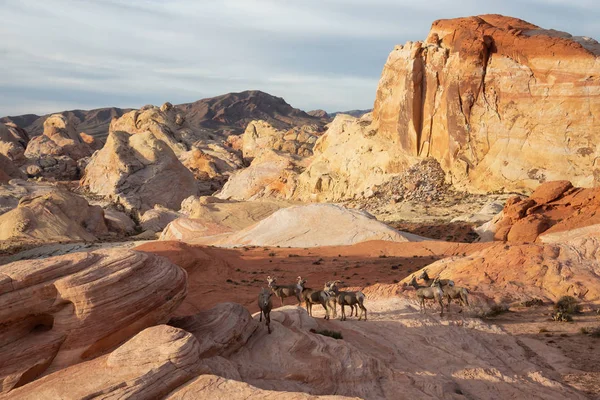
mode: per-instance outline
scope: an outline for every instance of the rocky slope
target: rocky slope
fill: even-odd
[[[578,186],[591,186],[599,182],[600,176],[594,161],[598,156],[597,141],[598,124],[595,117],[600,110],[600,45],[593,39],[572,36],[567,33],[544,29],[518,19],[496,15],[483,16],[434,21],[427,39],[422,42],[410,42],[393,50],[385,64],[379,84],[373,114],[378,134],[410,156],[435,157],[455,182],[479,190],[530,190],[546,180],[568,179]]]

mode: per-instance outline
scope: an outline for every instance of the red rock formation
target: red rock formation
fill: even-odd
[[[19,261],[3,266],[0,278],[0,391],[6,391],[25,384],[40,376],[103,354],[147,327],[167,321],[171,312],[177,307],[185,296],[187,274],[180,268],[163,258],[144,253],[120,249],[77,253],[38,260]],[[94,381],[86,379],[76,379],[79,385]],[[50,390],[63,390],[65,385],[51,386]],[[114,352],[108,360],[118,357]],[[37,398],[61,397],[49,395]]]
[[[600,188],[585,189],[581,188],[574,188],[569,181],[557,181],[544,183],[536,189],[529,198],[514,197],[508,200],[503,211],[502,219],[496,223],[494,236],[495,240],[507,240],[513,242],[529,242],[542,241],[541,235],[563,232],[599,225],[598,233],[600,230]]]
[[[515,189],[532,189],[545,180],[569,179],[579,186],[591,186],[600,181],[600,171],[593,163],[598,154],[598,123],[594,116],[600,112],[600,45],[592,39],[573,37],[566,33],[543,29],[519,19],[495,15],[435,21],[425,42],[409,42],[404,46],[397,46],[387,60],[379,83],[373,116],[380,135],[395,143],[405,154],[424,157],[432,156],[439,160],[443,168],[452,175],[454,180],[480,190]]]

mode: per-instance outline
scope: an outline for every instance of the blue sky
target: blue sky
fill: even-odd
[[[139,107],[145,104],[182,103],[235,91],[259,89],[284,98],[292,105],[307,110],[321,108],[332,111],[372,107],[378,80],[385,60],[395,44],[424,39],[433,20],[489,13],[499,13],[524,19],[539,26],[600,39],[600,2],[596,0],[507,0],[491,5],[481,1],[329,0],[207,0],[0,0],[0,116],[33,113],[39,114],[76,108],[87,109],[108,106]]]

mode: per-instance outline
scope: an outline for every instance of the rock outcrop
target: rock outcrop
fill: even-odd
[[[141,216],[140,221],[140,225],[143,231],[161,232],[167,225],[181,216],[178,212],[167,209],[160,206],[156,206],[152,209],[147,211]]]
[[[171,391],[190,380],[202,371],[199,362],[199,343],[191,334],[182,330],[164,325],[159,325],[144,330],[110,354],[56,372],[21,388],[16,389],[9,393],[10,398],[19,399],[66,398],[77,399],[97,397],[99,393],[106,397],[124,398],[155,399],[163,398]]]
[[[179,209],[182,200],[198,192],[197,182],[191,172],[183,166],[173,151],[164,141],[160,140],[151,132],[132,134],[116,130],[111,132],[104,147],[92,156],[86,168],[81,184],[93,193],[109,197],[125,206],[129,210],[135,210],[142,213],[159,205],[172,209]]]
[[[569,295],[586,302],[600,302],[600,283],[595,272],[600,268],[600,244],[597,240],[587,245],[555,244],[540,245],[534,244],[509,244],[497,243],[464,257],[449,257],[428,265],[426,269],[429,275],[452,279],[459,285],[468,289],[472,297],[478,299],[482,306],[497,304],[507,305],[513,302],[519,302],[536,299],[556,302],[561,296]],[[410,282],[412,275],[403,281]],[[600,239],[600,234],[596,232],[596,238]],[[420,270],[413,275],[419,276]]]
[[[42,135],[34,137],[29,141],[25,154],[27,161],[26,171],[29,176],[36,177],[55,178],[61,180],[74,180],[79,178],[81,172],[76,164],[78,160],[88,157],[93,153],[93,149],[76,133],[75,123],[61,114],[56,114],[47,118],[44,123],[44,131]]]
[[[276,129],[265,121],[260,120],[250,122],[247,127],[242,137],[243,144],[242,147],[243,157],[250,160],[256,157],[264,151],[270,149],[304,157],[312,156],[312,150],[317,139],[317,127],[311,126],[295,127],[287,131],[281,131]]]
[[[297,159],[290,155],[267,150],[261,151],[248,168],[233,174],[217,197],[241,200],[246,199],[269,198],[294,199],[305,201],[331,202],[358,197],[366,197],[375,187],[388,181],[418,160],[405,156],[386,140],[382,140],[371,127],[371,115],[367,114],[360,119],[346,115],[338,115],[330,125],[328,129],[316,142],[312,150],[315,155],[306,159]]]
[[[305,160],[300,160],[292,155],[280,153],[270,150],[265,150],[253,160],[249,167],[235,172],[231,176],[220,191],[216,195],[218,198],[230,200],[254,200],[262,198],[287,199],[292,198],[296,189],[297,178],[300,171]]]
[[[35,191],[30,195],[19,198],[17,207],[0,215],[0,241],[4,241],[0,248],[9,243],[16,244],[65,241],[94,241],[109,232],[106,225],[102,208],[98,206],[90,206],[84,198],[62,189],[57,189]]]
[[[399,242],[418,241],[425,239],[418,236],[397,231],[378,221],[374,217],[363,211],[348,209],[338,205],[330,204],[312,204],[303,206],[294,206],[278,210],[258,223],[233,234],[217,240],[212,244],[220,246],[240,246],[244,245],[265,246],[311,247],[322,246],[347,245],[373,240],[382,240]]]
[[[488,224],[481,230],[496,240],[515,242],[544,242],[544,236],[563,232],[568,235],[568,232],[583,229],[591,230],[596,229],[600,232],[600,188],[576,188],[568,181],[552,181],[540,185],[528,198],[514,197],[508,199],[502,212],[493,223]]]
[[[168,224],[160,236],[160,240],[178,240],[190,243],[212,242],[212,236],[238,231],[264,219],[276,211],[290,205],[283,202],[272,202],[262,201],[258,202],[246,201],[241,202],[222,200],[215,197],[204,196],[199,198],[194,196],[183,201],[181,212],[188,217],[179,218]]]
[[[24,173],[15,165],[13,161],[4,155],[0,153],[0,184],[8,183],[12,179],[25,179],[26,177]]]
[[[116,249],[90,252],[82,252],[39,260],[18,261],[3,266],[0,276],[0,332],[0,359],[11,361],[0,365],[0,388],[4,392],[26,384],[41,376],[101,355],[149,326],[166,322],[170,314],[180,303],[185,296],[187,274],[180,268],[161,257],[129,250]],[[177,341],[186,338],[186,334],[170,330],[167,335],[142,334],[107,357],[92,361],[98,368],[93,367],[80,375],[72,375],[73,385],[57,384],[52,375],[33,384],[48,382],[46,395],[30,395],[35,398],[60,397],[59,392],[65,390],[83,390],[97,384],[105,384],[107,379],[112,379],[112,373],[104,374],[101,367],[119,366],[126,375],[130,367],[152,370],[151,364],[163,362],[176,354],[171,352],[178,349]],[[152,348],[146,347],[136,352],[138,345],[148,343]],[[89,373],[97,373],[97,379],[91,379]],[[121,376],[117,382],[127,381]],[[66,369],[57,374],[65,374]]]
[[[0,123],[0,154],[6,157],[11,161],[21,165],[25,160],[25,150],[29,141],[29,136],[25,130],[18,127],[12,123],[8,122],[5,124]]]
[[[482,16],[435,21],[426,40],[396,47],[388,57],[379,83],[373,114],[377,134],[409,156],[435,157],[456,183],[477,190],[531,190],[546,180],[570,179],[576,186],[592,186],[600,183],[600,171],[595,163],[599,155],[596,115],[600,112],[600,45],[595,40],[552,30],[546,30],[518,19],[496,15]]]

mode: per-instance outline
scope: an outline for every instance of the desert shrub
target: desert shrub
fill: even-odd
[[[343,339],[343,336],[341,332],[329,330],[320,330],[310,329],[310,332],[325,336],[327,336],[333,338],[337,340]]]
[[[541,299],[535,298],[533,299],[532,299],[522,302],[521,305],[525,307],[542,306],[544,303]]]
[[[544,327],[543,327],[539,329],[539,333],[543,333],[548,332],[548,329]]]
[[[556,303],[554,306],[555,310],[563,313],[564,314],[575,314],[581,312],[581,307],[578,303],[577,299],[571,296],[562,296]]]
[[[296,254],[289,254],[288,256],[289,258],[296,257],[300,257],[300,255]]]
[[[579,330],[581,334],[589,335],[595,338],[600,338],[600,327],[594,327],[596,328],[588,327],[583,327]]]
[[[565,313],[561,311],[556,311],[552,317],[554,321],[561,322],[572,322],[573,320],[572,315],[568,313]]]
[[[271,252],[267,255],[270,257],[274,257],[276,254],[277,253]]]

